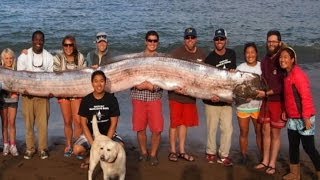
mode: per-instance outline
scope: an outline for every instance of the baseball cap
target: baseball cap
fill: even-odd
[[[193,28],[187,28],[186,30],[185,28],[184,37],[190,36],[194,36],[197,37],[197,33],[195,29]]]
[[[220,28],[221,29],[217,29],[214,34],[214,38],[218,37],[227,38],[227,33],[224,29]]]
[[[97,32],[96,39],[96,43],[98,43],[102,41],[108,42],[107,38],[107,34],[104,32],[99,32],[98,34]]]

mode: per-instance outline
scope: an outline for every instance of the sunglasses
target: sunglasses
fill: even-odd
[[[70,44],[64,43],[63,46],[66,47],[74,47],[74,44]]]
[[[158,41],[158,39],[147,39],[147,42],[151,43],[154,42],[152,43],[157,43]]]
[[[191,39],[195,39],[197,37],[195,36],[185,36],[184,39],[186,40]]]
[[[223,37],[217,37],[213,39],[215,40],[213,41],[225,41],[227,39]]]
[[[97,38],[95,39],[100,39],[101,38],[106,39],[108,37],[105,35],[100,35],[95,37]]]

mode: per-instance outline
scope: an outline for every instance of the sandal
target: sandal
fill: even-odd
[[[177,153],[171,152],[170,152],[168,156],[168,158],[170,161],[177,162],[178,161],[178,157]]]
[[[194,157],[193,156],[186,153],[180,153],[178,156],[178,158],[180,158],[190,162],[195,161]]]
[[[88,169],[89,167],[89,158],[85,158],[83,162],[80,164],[80,168],[84,169]]]
[[[253,168],[256,170],[264,171],[268,168],[270,167],[266,165],[262,162],[261,162]]]
[[[274,175],[276,172],[276,168],[275,167],[271,167],[269,166],[265,172],[270,175]]]

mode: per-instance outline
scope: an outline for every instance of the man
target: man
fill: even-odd
[[[162,107],[162,96],[163,92],[161,88],[152,84],[149,82],[144,82],[131,89],[132,104],[133,112],[132,120],[133,124],[133,130],[137,132],[137,137],[140,148],[140,152],[139,161],[146,161],[150,159],[150,165],[154,166],[158,165],[159,161],[158,162],[157,154],[161,139],[161,134],[163,130],[164,123]],[[146,48],[140,55],[147,56],[156,56],[159,43],[159,34],[155,31],[147,31],[145,38],[145,42]],[[149,124],[151,135],[151,145],[150,154],[148,153],[147,146],[147,140],[146,129]]]
[[[263,151],[263,157],[262,162],[254,167],[257,169],[266,169],[266,174],[273,174],[276,172],[275,167],[277,158],[280,148],[281,133],[281,129],[287,124],[282,120],[281,115],[283,111],[283,84],[284,72],[281,68],[279,64],[279,53],[282,46],[281,36],[280,31],[272,30],[267,33],[267,44],[266,42],[267,53],[261,63],[262,77],[265,79],[269,89],[265,90],[258,91],[258,97],[264,98],[260,111],[258,122],[262,124]]]
[[[100,66],[106,65],[111,56],[110,57],[110,53],[108,51],[108,45],[107,34],[104,32],[98,32],[96,36],[96,42],[95,40],[96,46],[96,50],[89,52],[87,56],[87,67],[97,68]]]
[[[226,166],[233,166],[229,153],[231,144],[231,139],[233,130],[232,119],[232,107],[231,103],[221,102],[219,96],[214,96],[209,100],[204,100],[205,106],[205,110],[207,121],[207,137],[206,158],[209,163],[213,163],[216,161]],[[227,32],[223,29],[216,29],[213,40],[215,48],[206,58],[204,62],[208,64],[212,65],[218,68],[228,70],[232,70],[236,69],[236,54],[232,49],[226,48],[227,44]],[[220,145],[218,152],[217,151],[216,138],[218,124],[221,130]]]
[[[179,90],[169,92],[170,118],[170,129],[169,133],[170,139],[170,153],[168,157],[170,161],[176,161],[180,158],[189,161],[193,161],[196,159],[190,154],[186,153],[185,147],[188,127],[199,126],[198,110],[197,112],[196,99],[189,96],[183,95],[184,93],[182,89],[177,89]],[[186,28],[184,34],[184,44],[180,47],[172,51],[171,54],[173,58],[182,59],[194,62],[202,62],[205,58],[205,54],[203,50],[197,47],[197,31],[193,28]],[[176,145],[177,139],[179,142],[179,152],[176,151]]]
[[[26,145],[26,151],[24,155],[24,159],[31,159],[36,152],[35,143],[34,131],[34,127],[36,124],[38,135],[39,142],[38,140],[39,147],[38,147],[40,158],[44,159],[48,158],[48,123],[50,112],[50,108],[49,99],[45,97],[39,97],[28,95],[27,90],[22,96],[23,116],[24,116],[26,131],[25,129]],[[49,52],[44,49],[45,37],[43,32],[39,31],[35,31],[32,36],[32,48],[27,49],[27,54],[23,53],[18,57],[17,68],[18,71],[24,70],[28,71],[39,72],[53,72],[53,56]]]
[[[80,115],[80,119],[83,130],[83,133],[77,140],[74,144],[73,151],[75,155],[82,156],[86,155],[89,151],[94,140],[92,124],[92,119],[94,115],[96,115],[98,123],[99,132],[102,134],[107,136],[113,140],[123,145],[124,144],[121,137],[116,134],[116,131],[120,114],[119,104],[116,97],[112,94],[105,91],[105,87],[107,82],[106,77],[103,71],[97,70],[92,73],[91,77],[91,81],[93,89],[93,92],[85,96],[82,100],[80,105],[78,114]],[[82,164],[81,162],[81,168],[88,168],[89,164],[89,158],[86,158]]]

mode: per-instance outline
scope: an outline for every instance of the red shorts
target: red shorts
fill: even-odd
[[[283,120],[281,114],[282,116],[283,108],[281,102],[263,102],[261,107],[259,116],[258,123],[262,124],[266,123],[270,123],[271,127],[280,129],[285,127],[286,125],[286,121]]]
[[[141,131],[146,129],[148,124],[151,131],[152,132],[163,132],[164,122],[162,108],[162,102],[160,98],[160,100],[150,101],[144,101],[132,99],[133,116],[132,119],[133,126],[133,130],[136,131]]]
[[[170,126],[171,128],[175,128],[181,125],[184,125],[188,127],[197,126],[199,125],[199,121],[197,108],[196,104],[186,103],[181,103],[176,101],[170,100],[169,99],[170,111],[170,119],[171,121]]]

